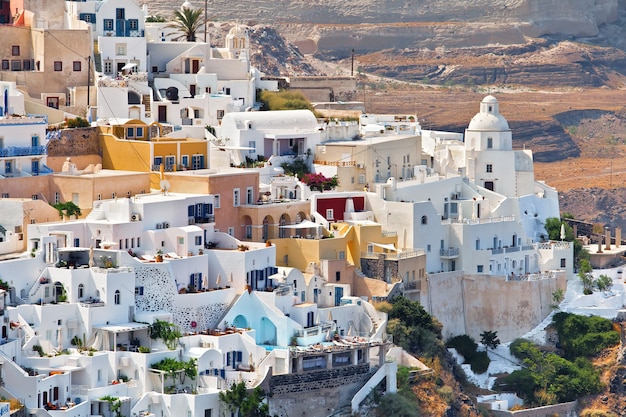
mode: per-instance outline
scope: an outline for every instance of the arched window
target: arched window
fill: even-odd
[[[427,215],[426,217],[425,215],[421,217],[421,223],[422,225],[426,225],[427,223]]]
[[[84,297],[84,288],[83,284],[79,284],[78,287],[77,296],[80,300],[81,299]]]
[[[116,290],[114,294],[114,304],[119,305],[121,301],[121,295],[119,290]]]

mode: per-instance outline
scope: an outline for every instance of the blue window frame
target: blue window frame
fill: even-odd
[[[92,13],[80,13],[79,16],[79,20],[80,20],[93,24],[96,22],[96,15]]]
[[[108,31],[112,31],[114,26],[113,23],[113,19],[104,19],[104,30]]]

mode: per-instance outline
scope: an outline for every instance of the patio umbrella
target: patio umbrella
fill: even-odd
[[[4,92],[4,111],[3,115],[8,115],[9,111],[8,106],[8,89],[5,89]]]
[[[94,254],[94,250],[93,245],[90,246],[89,259],[89,263],[88,261],[89,267],[93,267],[95,265]]]
[[[209,287],[209,283],[208,276],[207,274],[203,274],[202,281],[202,287],[203,289],[207,289]]]
[[[218,286],[219,287],[221,283],[221,275],[219,272],[216,279],[216,286]]]

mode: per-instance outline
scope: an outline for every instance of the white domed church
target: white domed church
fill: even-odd
[[[465,156],[466,174],[470,181],[491,191],[510,197],[518,197],[534,193],[534,176],[532,150],[522,150],[512,151],[512,134],[507,121],[499,111],[499,104],[496,98],[490,95],[484,98],[480,104],[480,111],[471,120],[465,132]]]

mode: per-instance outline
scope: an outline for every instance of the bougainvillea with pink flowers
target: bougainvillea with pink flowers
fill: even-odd
[[[325,190],[331,190],[339,185],[339,181],[336,175],[330,178],[325,177],[322,173],[318,173],[316,174],[305,174],[301,179],[302,182],[308,186],[311,190],[323,192]]]

